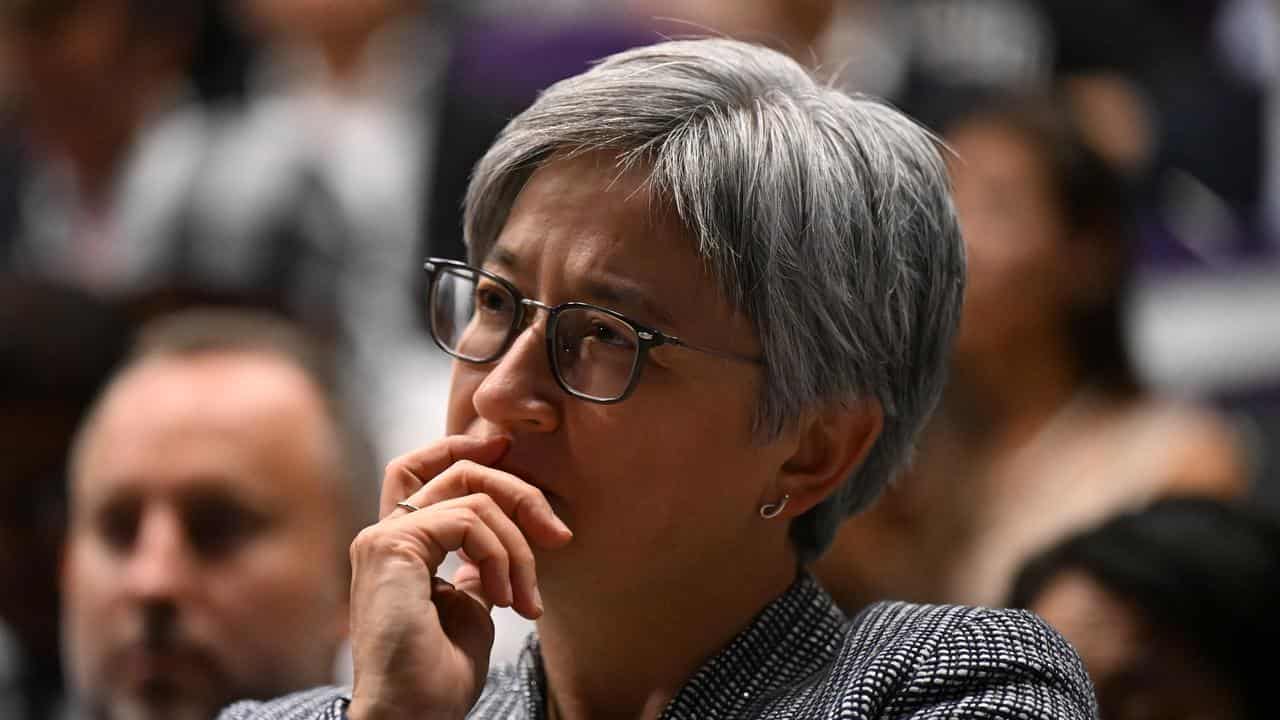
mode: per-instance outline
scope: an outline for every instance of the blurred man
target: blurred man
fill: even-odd
[[[0,0],[0,62],[6,71],[10,104],[0,118],[0,268],[59,281],[109,296],[152,285],[185,271],[177,240],[189,186],[201,164],[208,133],[202,114],[189,100],[185,67],[201,25],[197,0]]]
[[[91,718],[199,720],[212,717],[228,701],[245,696],[266,697],[332,680],[336,655],[346,635],[348,583],[347,547],[356,530],[372,517],[375,491],[365,445],[341,408],[326,360],[290,327],[272,319],[228,312],[193,311],[161,320],[143,330],[135,354],[113,380],[82,427],[71,460],[70,521],[67,553],[63,570],[65,658],[76,701]]]

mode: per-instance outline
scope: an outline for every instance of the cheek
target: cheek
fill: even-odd
[[[82,541],[72,540],[68,546],[63,573],[62,618],[66,648],[65,655],[71,663],[71,671],[77,681],[91,687],[99,685],[105,669],[103,665],[116,633],[124,631],[127,624],[126,604],[114,601],[121,597],[118,580],[121,576],[121,568]]]
[[[63,600],[72,621],[104,612],[120,592],[125,566],[109,553],[89,539],[71,540],[68,545],[63,572]]]
[[[604,492],[599,502],[616,506],[624,518],[688,517],[692,513],[733,507],[754,500],[752,474],[760,474],[763,465],[752,462],[753,448],[749,431],[752,407],[729,391],[700,393],[667,401],[637,394],[618,406],[585,406],[570,423],[569,439],[582,468],[598,468],[587,472],[599,479],[592,482]]]
[[[473,401],[474,394],[487,375],[486,369],[481,366],[465,364],[457,360],[452,365],[449,396],[447,403],[446,435],[463,434],[478,417]]]
[[[214,572],[206,580],[215,627],[210,629],[222,638],[239,637],[239,641],[225,642],[224,647],[267,648],[262,652],[267,658],[277,654],[283,648],[307,646],[306,638],[323,636],[343,606],[346,591],[335,541],[310,538],[264,541],[244,550],[239,558]]]

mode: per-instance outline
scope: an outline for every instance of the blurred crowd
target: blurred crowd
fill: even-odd
[[[1070,2],[1066,0],[306,0],[0,0],[0,558],[0,718],[211,718],[222,702],[344,678],[346,543],[371,516],[380,465],[442,434],[448,363],[422,327],[423,259],[464,257],[460,210],[471,168],[506,122],[548,85],[617,50],[674,36],[730,35],[784,49],[846,89],[889,98],[945,141],[970,278],[949,386],[911,467],[870,510],[852,519],[816,569],[849,613],[878,598],[1026,607],[1043,614],[1081,650],[1108,718],[1262,717],[1266,680],[1241,663],[1280,639],[1273,611],[1280,574],[1280,301],[1280,4],[1269,0]],[[139,647],[162,647],[184,681],[153,684]],[[498,657],[520,646],[515,621],[499,617]],[[316,528],[338,524],[338,542]]]

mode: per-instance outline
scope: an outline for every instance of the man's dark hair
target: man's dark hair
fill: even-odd
[[[1028,609],[1054,578],[1065,572],[1083,571],[1110,592],[1133,603],[1145,619],[1166,635],[1188,641],[1235,688],[1246,718],[1272,717],[1274,669],[1266,660],[1280,643],[1280,532],[1280,520],[1257,509],[1200,498],[1160,500],[1144,510],[1120,516],[1070,538],[1030,561],[1018,574],[1008,604]]]

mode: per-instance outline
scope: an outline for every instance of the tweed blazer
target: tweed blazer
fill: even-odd
[[[769,605],[731,643],[701,667],[663,711],[663,720],[706,720],[731,718],[853,720],[876,718],[911,718],[915,720],[951,718],[1078,720],[1097,718],[1093,690],[1076,654],[1065,640],[1035,615],[1022,611],[890,603],[874,603],[849,621],[812,577],[805,573],[781,596]],[[480,699],[467,717],[479,720],[543,720],[545,688],[537,637],[533,635],[518,662],[492,670]],[[219,720],[342,720],[350,697],[345,689],[321,688],[266,702],[242,702],[225,709]]]

